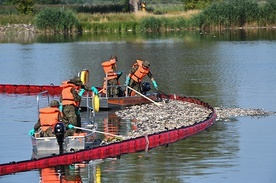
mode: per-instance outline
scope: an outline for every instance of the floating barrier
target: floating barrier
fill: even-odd
[[[150,134],[147,136],[143,136],[114,143],[93,148],[70,153],[42,158],[16,162],[12,162],[4,164],[0,164],[0,175],[4,175],[13,173],[26,171],[61,165],[68,165],[76,163],[98,159],[103,159],[111,157],[116,157],[120,155],[129,153],[133,153],[150,149],[178,141],[198,133],[208,128],[213,125],[215,121],[217,116],[213,107],[206,103],[198,99],[189,97],[184,97],[173,95],[169,95],[170,99],[175,100],[194,103],[206,107],[212,111],[206,119],[191,126],[183,127],[176,129],[160,132],[161,133]]]
[[[59,86],[49,85],[24,85],[6,84],[0,84],[0,93],[15,94],[37,94],[43,91],[45,91],[47,90],[50,95],[60,95],[60,94],[62,90],[63,89]]]

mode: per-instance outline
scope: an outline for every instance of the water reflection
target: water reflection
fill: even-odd
[[[79,183],[83,182],[83,179],[87,178],[88,174],[88,166],[87,164],[79,163],[81,164],[76,164],[65,166],[60,166],[44,168],[39,170],[40,176],[40,182],[43,183],[62,182],[66,182]],[[96,181],[92,180],[90,181],[94,182]],[[92,175],[95,174],[94,172]]]
[[[41,182],[45,182],[58,181],[63,182],[68,181],[77,183],[82,182],[96,183],[105,182],[101,180],[103,175],[101,163],[105,162],[108,163],[113,162],[118,160],[119,156],[112,158],[108,158],[104,160],[93,160],[86,162],[69,165],[44,168],[39,170]],[[101,141],[102,144],[109,143],[117,139],[114,136],[127,134],[130,131],[136,128],[135,123],[131,122],[131,120],[127,119],[122,119],[115,114],[115,111],[101,111],[94,117],[93,122],[97,127],[97,131],[101,133],[95,133],[94,138]],[[90,122],[87,117],[88,117],[85,112],[81,113],[83,124],[84,125]],[[36,154],[36,158],[39,158]]]
[[[53,182],[63,182],[67,181],[76,182],[81,182],[81,178],[79,174],[75,168],[74,165],[69,165],[71,166],[66,166],[50,168],[44,168],[40,170],[41,183],[42,182],[46,183]]]
[[[122,182],[172,182],[170,181],[184,182],[189,179],[190,175],[201,176],[212,172],[206,172],[206,170],[216,169],[218,171],[222,171],[226,168],[232,168],[237,166],[237,161],[239,149],[239,136],[235,135],[238,129],[234,125],[229,128],[226,124],[220,123],[208,130],[186,139],[167,146],[158,147],[154,150],[150,150],[147,152],[141,152],[123,155],[123,158],[111,161],[113,163],[107,162],[100,163],[101,170],[105,172],[102,176],[102,181],[115,180]],[[174,171],[170,171],[171,167],[173,167]],[[229,133],[224,133],[226,131]]]
[[[142,41],[153,39],[153,40],[158,39],[165,39],[169,38],[175,41],[180,39],[184,39],[186,41],[193,40],[197,40],[220,41],[242,41],[265,40],[275,40],[276,38],[275,29],[239,29],[235,30],[225,30],[208,32],[200,31],[189,31],[169,32],[165,32],[145,33],[141,32],[113,33],[114,34],[106,33],[84,33],[83,35],[77,34],[71,34],[67,35],[57,34],[50,35],[38,34],[8,35],[9,34],[0,35],[0,43],[19,43],[23,44],[42,43],[55,43],[78,42],[92,42],[114,42],[123,41],[135,43],[138,43]]]
[[[100,163],[95,164],[95,162],[91,161],[84,164],[86,166],[79,166],[78,172],[89,172],[80,175],[83,182],[103,182],[111,180],[122,182],[146,182],[151,181],[155,182],[174,181],[181,182],[184,180],[188,180],[191,175],[201,176],[210,174],[214,174],[211,171],[206,173],[206,170],[216,169],[216,173],[223,172],[223,169],[232,169],[237,166],[237,162],[239,149],[239,136],[238,134],[239,126],[233,122],[232,126],[223,122],[219,122],[211,128],[196,135],[172,144],[161,146],[147,152],[138,152],[131,154],[122,155],[123,158],[118,157],[110,159],[100,160]],[[125,133],[124,127],[127,130],[131,124],[127,122],[128,126],[121,122],[122,119],[117,120],[117,116],[113,114],[103,117],[103,124],[98,124],[104,129],[109,129],[104,132],[115,134]],[[103,135],[103,138],[111,137],[107,135]],[[169,171],[172,166],[174,171]],[[64,169],[68,169],[68,165]]]
[[[110,110],[112,111],[102,111],[98,112],[94,118],[94,123],[96,124],[97,128],[96,135],[97,133],[96,138],[101,140],[103,144],[104,143],[109,143],[113,141],[115,141],[122,136],[126,135],[133,130],[136,129],[136,125],[133,119],[123,119],[118,116],[115,114],[115,110]],[[87,117],[84,115],[82,115],[82,119],[85,121]]]

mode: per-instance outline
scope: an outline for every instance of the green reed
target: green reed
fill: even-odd
[[[123,32],[138,31],[151,32],[162,31],[181,30],[188,29],[189,27],[189,21],[182,17],[157,17],[152,16],[148,17],[143,17],[138,19],[140,20],[132,21],[128,21],[106,22],[94,22],[90,23],[84,22],[82,23],[82,27],[84,31],[93,32]]]
[[[0,25],[15,24],[33,24],[33,15],[24,15],[14,14],[10,14],[6,15],[8,14],[2,15],[0,13]]]
[[[275,25],[275,14],[276,8],[275,4],[276,4],[273,0],[261,4],[256,2],[246,1],[242,1],[234,0],[225,2],[215,3],[210,6],[202,11],[198,16],[193,17],[194,24],[195,26],[197,22],[197,27],[202,28],[227,28],[232,27],[259,26],[263,26],[263,24],[270,24]]]
[[[276,23],[276,2],[275,0],[272,0],[268,1],[268,3],[263,4],[260,9],[259,16],[259,20],[258,22],[260,26],[268,26],[275,25]]]

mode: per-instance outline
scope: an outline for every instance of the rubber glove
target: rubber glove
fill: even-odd
[[[35,132],[35,130],[33,129],[31,130],[30,130],[28,134],[29,136],[33,136]]]
[[[62,113],[63,107],[63,105],[61,104],[60,104],[59,109]]]
[[[85,89],[81,89],[78,94],[78,95],[82,97],[85,91]]]
[[[91,89],[95,95],[98,95],[98,92],[97,87],[96,89],[93,85],[91,88]]]
[[[76,110],[76,115],[80,115],[80,110],[78,110],[80,109]]]
[[[130,77],[128,75],[126,79],[125,85],[129,85],[130,79]]]
[[[73,129],[74,127],[74,125],[70,124],[68,126],[69,129]]]
[[[122,74],[122,72],[117,72],[117,77],[120,77]]]
[[[158,91],[158,86],[155,80],[152,81],[152,82],[156,90],[157,89]]]

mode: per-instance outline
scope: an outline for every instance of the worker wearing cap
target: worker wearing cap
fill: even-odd
[[[81,127],[81,119],[79,109],[80,103],[83,95],[85,91],[90,91],[92,90],[95,94],[99,94],[96,88],[95,87],[91,87],[91,89],[84,85],[79,77],[75,77],[65,82],[60,86],[63,88],[62,91],[60,101],[62,104],[62,109],[61,109],[63,116],[63,121],[67,129],[66,134],[66,135],[71,136],[69,135],[74,135],[75,132],[79,132],[81,130],[77,130],[73,128],[73,126],[80,127]]]
[[[141,83],[143,79],[146,75],[150,78],[155,88],[158,89],[157,83],[156,82],[153,77],[152,73],[150,71],[150,63],[147,61],[137,60],[130,71],[126,79],[126,83],[125,84],[130,87],[139,92],[141,92]],[[137,94],[133,91],[129,91],[128,95],[133,96]]]
[[[56,100],[54,100],[50,102],[50,107],[47,107],[39,109],[39,118],[37,122],[32,130],[30,130],[29,135],[32,136],[34,135],[35,131],[39,131],[40,133],[40,137],[51,137],[56,136],[53,134],[53,130],[57,122],[61,121],[62,119],[61,117],[61,113],[59,109],[59,102]]]

